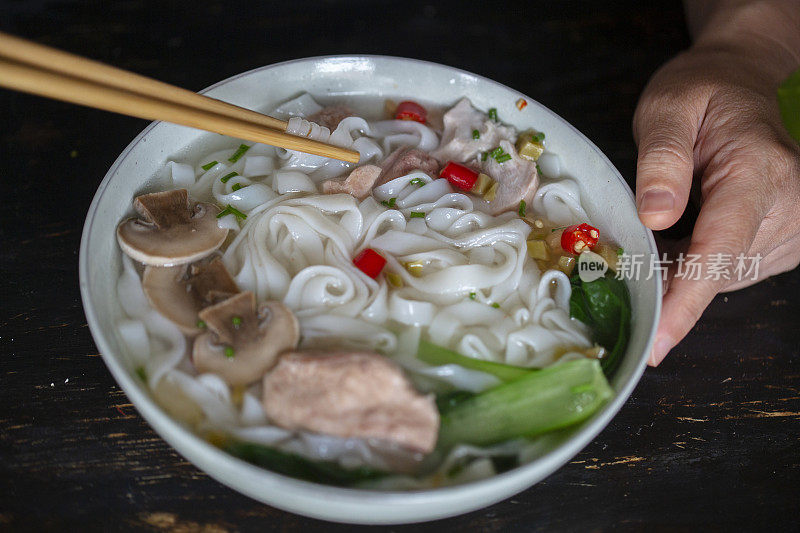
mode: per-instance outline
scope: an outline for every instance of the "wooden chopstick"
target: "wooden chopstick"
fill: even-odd
[[[357,163],[360,157],[358,152],[298,136],[285,133],[286,122],[265,115],[139,75],[0,33],[0,86],[51,98],[150,120],[162,120],[231,136],[322,156]]]

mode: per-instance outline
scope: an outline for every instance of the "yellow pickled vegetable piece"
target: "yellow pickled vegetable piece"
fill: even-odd
[[[540,157],[544,150],[543,142],[538,139],[533,132],[526,132],[519,137],[516,147],[519,154],[522,157],[535,161]]]
[[[529,256],[534,259],[544,260],[545,261],[549,259],[549,251],[547,245],[544,241],[540,240],[528,240],[527,243],[527,251]]]
[[[617,247],[613,247],[604,243],[600,243],[592,250],[599,255],[605,260],[608,265],[609,269],[616,271],[618,258]]]
[[[386,276],[387,281],[392,287],[397,288],[403,288],[404,284],[402,277],[398,274],[394,272],[386,272],[385,276]]]
[[[423,268],[424,266],[422,262],[418,261],[414,261],[412,262],[407,262],[403,265],[410,274],[415,277],[421,277],[423,272]]]
[[[557,264],[557,268],[563,272],[568,276],[570,276],[576,264],[576,258],[572,256],[562,255],[559,259]]]
[[[495,181],[489,188],[484,195],[483,194],[485,200],[491,202],[495,200],[498,185],[499,184]]]
[[[480,173],[476,182],[473,187],[472,192],[477,195],[484,195],[488,190],[495,182],[491,177],[484,173]]]

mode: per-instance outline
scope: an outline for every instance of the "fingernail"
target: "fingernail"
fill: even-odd
[[[671,339],[664,337],[657,337],[651,352],[648,362],[649,365],[654,367],[661,363],[673,346]]]
[[[668,189],[650,189],[645,192],[641,198],[638,210],[640,214],[652,214],[672,211],[675,204],[674,196]]]

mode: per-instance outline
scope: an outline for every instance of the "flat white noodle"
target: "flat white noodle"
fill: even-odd
[[[573,179],[563,179],[559,181],[542,185],[536,192],[533,203],[533,207],[536,212],[541,213],[552,222],[558,225],[566,225],[588,221],[588,216],[582,206],[579,186]]]

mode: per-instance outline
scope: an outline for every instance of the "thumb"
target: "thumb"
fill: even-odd
[[[647,90],[640,100],[633,121],[634,136],[639,148],[637,165],[636,196],[639,216],[644,225],[654,230],[660,230],[672,226],[681,216],[687,205],[694,171],[693,151],[702,115],[691,105],[684,102],[676,104],[676,99],[653,96]]]
[[[753,200],[753,192],[748,182],[729,181],[711,190],[699,214],[691,239],[687,254],[681,254],[673,261],[677,267],[663,300],[661,317],[649,363],[656,367],[674,346],[691,330],[715,295],[733,281],[735,261],[739,258],[745,259],[744,254],[750,250],[761,221],[769,209],[765,204]]]

